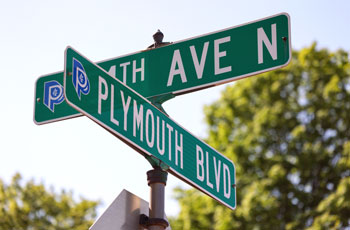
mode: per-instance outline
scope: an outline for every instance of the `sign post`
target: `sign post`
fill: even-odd
[[[162,170],[158,166],[156,168],[147,172],[147,176],[148,184],[150,187],[150,209],[149,218],[147,224],[149,230],[165,230],[170,224],[163,218],[165,214],[164,210],[165,208],[165,189],[167,178],[168,173]]]
[[[149,215],[149,203],[141,198],[124,189],[112,203],[108,207],[94,223],[89,229],[90,230],[143,230],[147,229],[147,225],[143,225],[142,220],[141,222],[143,216],[145,220]],[[165,230],[171,230],[170,225]],[[165,216],[164,214],[163,219],[167,220],[166,214]]]
[[[165,95],[179,95],[226,83],[286,66],[291,59],[290,19],[288,14],[283,13],[241,25],[176,42],[166,46],[142,51],[99,62],[97,64],[111,75],[150,100]],[[65,101],[60,105],[53,101],[57,107],[53,112],[43,102],[42,97],[45,93],[42,85],[49,81],[55,80],[59,83],[63,81],[63,72],[38,78],[36,88],[34,121],[38,124],[43,124],[80,115],[77,111],[74,115],[64,108]],[[47,113],[42,113],[41,110],[47,110]]]
[[[235,169],[233,162],[202,141],[195,137],[167,116],[142,96],[124,84],[119,80],[110,76],[107,72],[69,47],[65,51],[64,93],[68,104],[97,123],[143,155],[154,156],[169,167],[168,171],[174,175],[232,209],[236,208]]]

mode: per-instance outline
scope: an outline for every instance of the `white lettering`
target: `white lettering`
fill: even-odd
[[[269,40],[263,28],[262,27],[258,28],[257,32],[258,38],[258,64],[264,63],[263,62],[263,43],[264,43],[267,49],[273,60],[276,60],[277,58],[277,48],[276,29],[276,24],[272,24],[271,27],[272,38],[272,42]]]
[[[168,136],[169,141],[168,143],[169,155],[169,159],[171,162],[171,134],[173,130],[173,127],[171,125],[167,124],[166,123],[166,127],[168,128]]]
[[[159,123],[159,118],[157,115],[157,148],[160,155],[164,155],[165,151],[165,123],[163,119],[162,122],[162,148],[159,147],[160,143],[159,136],[160,138],[159,131],[160,130]]]
[[[137,108],[137,104],[136,100],[134,100],[133,105],[134,109],[133,118],[133,136],[136,137],[136,129],[138,128],[140,131],[140,140],[143,141],[143,105],[140,105],[140,107],[139,112]]]
[[[136,81],[136,74],[137,72],[141,72],[141,81],[144,81],[144,58],[142,58],[141,61],[141,66],[140,68],[136,68],[136,62],[134,59],[133,64],[133,77],[132,82],[135,83]]]
[[[230,41],[230,36],[215,40],[214,41],[214,59],[215,75],[221,74],[224,73],[229,72],[233,69],[231,68],[233,67],[229,66],[221,68],[220,67],[220,58],[225,57],[226,55],[226,51],[224,51],[220,52],[219,47],[220,44],[225,43]]]
[[[197,175],[197,179],[201,181],[204,181],[204,165],[203,167],[204,162],[204,158],[202,149],[197,145],[196,146],[196,159]]]
[[[110,115],[110,121],[116,125],[119,126],[119,122],[114,118],[114,86],[115,85],[111,84],[111,100]]]
[[[214,167],[215,174],[216,186],[217,192],[219,192],[220,188],[220,174],[221,163],[220,159],[218,162],[218,166],[217,167],[216,159],[213,155]]]
[[[125,101],[124,94],[122,90],[120,90],[123,106],[124,116],[124,130],[127,131],[127,115],[130,104],[131,98],[132,97],[128,96],[126,104]]]
[[[175,157],[176,155],[175,162],[175,163],[178,167],[178,153],[180,153],[180,157],[181,159],[180,166],[182,170],[183,168],[183,136],[180,132],[180,142],[178,145],[178,133],[176,129],[175,132]]]
[[[146,141],[149,147],[152,148],[154,144],[154,117],[153,113],[149,108],[146,112]],[[152,121],[151,130],[151,139],[149,136],[149,119],[150,121],[149,117],[151,117],[151,123]]]
[[[228,166],[225,164],[223,164],[223,169],[224,185],[224,195],[226,198],[230,198],[231,192],[231,185],[230,172]],[[227,176],[227,181],[226,178],[226,174]]]
[[[108,72],[108,74],[112,76],[114,78],[116,78],[116,66],[114,65],[112,66],[111,66]]]
[[[200,79],[202,78],[203,72],[204,67],[207,53],[208,49],[209,42],[205,42],[203,48],[202,54],[200,62],[198,60],[197,54],[195,48],[195,46],[190,46],[190,49],[193,61],[197,75],[197,78]]]
[[[106,100],[108,96],[108,87],[105,79],[100,76],[99,77],[99,86],[98,103],[98,113],[101,114],[102,100]],[[102,84],[104,85],[104,89],[105,89],[104,93],[102,93]]]
[[[180,74],[181,79],[182,83],[187,82],[187,79],[185,73],[184,67],[182,61],[181,55],[179,49],[178,49],[174,51],[172,62],[168,79],[167,86],[171,86],[173,82],[173,78],[175,74],[176,75]],[[178,66],[178,69],[176,69],[176,66]]]
[[[209,161],[208,152],[206,152],[206,178],[207,176],[206,180],[207,184],[210,188],[213,188],[213,184],[209,181]]]
[[[123,67],[123,83],[126,84],[127,69],[127,66],[130,65],[130,62],[128,62],[120,64],[120,67]]]

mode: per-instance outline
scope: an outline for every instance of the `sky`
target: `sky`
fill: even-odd
[[[327,48],[334,51],[340,48],[350,51],[350,32],[348,23],[350,22],[350,3],[344,0],[330,1],[323,0],[295,1],[235,1],[209,0],[193,1],[184,0],[170,1],[69,0],[52,1],[36,0],[27,1],[21,0],[8,1],[0,0],[0,60],[1,66],[0,103],[0,178],[8,183],[16,172],[20,172],[25,181],[33,179],[37,182],[42,182],[48,187],[53,186],[58,191],[62,189],[73,191],[75,196],[102,201],[99,211],[100,214],[124,188],[145,200],[149,201],[149,188],[147,184],[146,172],[151,169],[150,164],[138,153],[86,117],[81,117],[39,126],[33,123],[34,93],[34,84],[39,76],[64,70],[64,49],[70,45],[92,61],[99,61],[135,52],[144,49],[153,43],[152,35],[159,29],[164,33],[164,41],[177,41],[238,25],[283,12],[287,12],[291,19],[292,48],[299,49],[309,46],[316,40],[319,48]],[[203,107],[219,99],[220,93],[226,86],[235,83],[229,83],[224,85],[179,96],[164,103],[165,110],[173,120],[199,138],[205,138],[207,129],[204,119]],[[179,207],[173,198],[174,187],[191,188],[188,185],[169,174],[166,189],[165,213],[169,216],[179,213]]]

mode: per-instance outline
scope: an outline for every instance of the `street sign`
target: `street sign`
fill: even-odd
[[[290,18],[286,12],[241,25],[173,43],[156,49],[146,50],[99,62],[99,66],[146,98],[150,98],[168,94],[179,95],[229,82],[286,66],[291,59],[291,47]]]
[[[34,113],[34,122],[39,125],[71,118],[82,115],[77,111],[67,104],[64,98],[63,81],[63,72],[56,72],[58,73],[51,74],[38,78],[35,84],[35,90]]]
[[[142,214],[149,216],[149,203],[141,198],[135,195],[124,189],[118,196],[109,206],[103,213],[94,223],[88,230],[143,230],[146,229],[139,224],[140,216]],[[171,226],[167,226],[166,230],[171,230]],[[167,220],[166,216],[163,218]]]
[[[107,72],[69,47],[65,51],[64,93],[68,104],[106,129],[127,144],[143,155],[154,156],[169,166],[169,172],[217,200],[233,210],[236,206],[235,171],[234,163],[202,141],[195,137],[159,110],[137,92],[125,85],[121,81],[110,76]]]

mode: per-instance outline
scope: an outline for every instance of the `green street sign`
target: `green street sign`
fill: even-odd
[[[171,94],[175,96],[233,81],[254,75],[286,66],[291,61],[291,45],[290,18],[286,12],[241,25],[173,43],[156,49],[146,50],[99,62],[99,66],[148,99]],[[63,79],[63,74],[56,76]],[[37,123],[46,123],[39,120]],[[54,118],[58,120],[59,115]]]
[[[235,167],[233,162],[191,134],[162,112],[137,92],[125,85],[119,80],[114,78],[101,68],[69,47],[65,51],[64,93],[68,104],[97,123],[143,155],[153,156],[170,167],[168,171],[182,180],[193,186],[232,209],[236,208]]]
[[[56,72],[58,73],[51,74],[44,76],[38,78],[35,84],[35,90],[34,113],[34,122],[39,125],[71,118],[83,115],[77,111],[67,104],[64,98],[63,81],[63,72]]]

